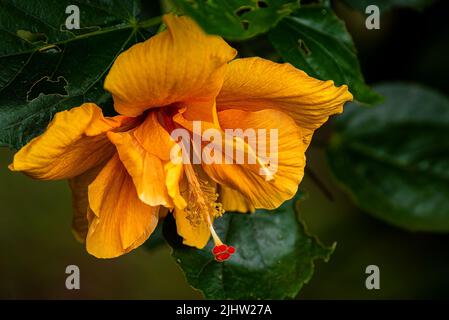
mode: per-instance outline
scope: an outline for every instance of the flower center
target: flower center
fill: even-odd
[[[187,215],[187,219],[191,225],[195,228],[206,222],[210,230],[215,245],[212,251],[216,261],[221,262],[228,260],[235,251],[234,247],[222,243],[213,226],[213,219],[223,216],[224,211],[222,205],[218,200],[219,195],[216,191],[216,184],[205,174],[200,165],[192,164],[192,156],[189,163],[183,163],[183,167],[188,184],[187,207],[184,209]],[[175,108],[164,108],[158,113],[159,121],[170,134],[177,126],[173,120],[173,116],[178,110]],[[188,152],[188,154],[197,155],[201,153],[201,150],[197,150],[191,138],[191,146],[182,145],[182,152]],[[181,143],[185,142],[181,139]]]

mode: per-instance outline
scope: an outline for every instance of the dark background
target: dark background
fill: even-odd
[[[0,298],[29,298],[174,299],[201,298],[200,294],[188,286],[180,270],[170,256],[168,247],[164,245],[150,251],[142,248],[120,258],[112,260],[98,260],[88,255],[83,247],[74,240],[70,231],[71,217],[70,191],[66,182],[39,182],[8,171],[7,166],[12,159],[13,151],[0,149]],[[307,222],[309,231],[319,236],[323,243],[337,242],[336,250],[329,263],[317,262],[315,275],[300,293],[299,298],[368,298],[372,299],[391,298],[449,298],[449,236],[407,232],[378,221],[354,207],[349,198],[338,189],[328,170],[322,144],[331,129],[329,125],[319,131],[314,143],[308,152],[308,165],[333,194],[333,201],[326,197],[308,175],[300,187],[308,193],[308,200],[302,203],[302,217]],[[337,13],[345,21],[358,49],[363,72],[369,84],[393,80],[416,82],[430,86],[447,95],[449,87],[449,14],[449,1],[436,1],[435,4],[420,12],[409,9],[395,9],[381,15],[381,30],[369,30],[365,28],[363,15],[339,2],[333,3]],[[70,264],[79,265],[81,272],[81,289],[77,291],[65,290],[65,267]],[[369,291],[365,287],[365,267],[371,264],[379,265],[381,289]],[[252,41],[263,43],[263,38]],[[264,55],[272,54],[267,50]]]

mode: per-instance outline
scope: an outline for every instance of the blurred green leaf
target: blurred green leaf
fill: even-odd
[[[104,106],[110,103],[110,95],[103,90],[103,79],[116,56],[123,50],[142,38],[143,28],[149,26],[138,22],[139,7],[137,1],[103,0],[80,0],[75,3],[79,7],[81,30],[67,30],[65,26],[66,18],[70,15],[65,13],[66,8],[73,1],[51,1],[1,0],[0,5],[0,144],[14,148],[19,148],[35,136],[41,133],[55,113],[81,104],[86,101],[96,102]]]
[[[365,84],[360,68],[355,48],[350,35],[344,24],[333,12],[329,7],[312,6],[302,8],[295,14],[282,20],[269,34],[270,40],[284,60],[312,76],[322,80],[332,80],[338,85],[346,84],[357,101],[367,104],[373,104],[381,101],[381,97]]]
[[[261,1],[250,0],[173,0],[176,6],[184,13],[190,16],[197,21],[200,26],[207,32],[211,34],[216,34],[232,40],[240,40],[250,38],[258,34],[266,32],[284,17],[290,15],[299,5],[299,0],[259,0]]]
[[[163,236],[163,222],[159,222],[157,226],[151,235],[148,239],[144,244],[145,249],[151,249],[149,250],[156,248],[165,243],[165,240]]]
[[[298,222],[295,207],[296,200],[289,200],[275,211],[258,210],[255,214],[226,213],[213,224],[221,239],[228,245],[232,245],[236,248],[236,252],[228,261],[220,263],[215,261],[211,251],[213,247],[212,241],[202,250],[197,249],[183,245],[181,238],[177,235],[175,222],[171,215],[164,223],[164,234],[168,242],[174,249],[172,254],[185,273],[188,281],[193,287],[202,291],[206,298],[213,299],[279,299],[295,297],[304,284],[310,280],[313,274],[314,266],[314,260],[321,259],[327,261],[335,247],[325,247],[318,243],[316,239],[307,235],[303,226]]]
[[[388,10],[394,7],[404,7],[413,8],[421,10],[427,6],[431,5],[435,0],[344,0],[344,2],[353,8],[365,13],[366,8],[370,5],[374,5],[378,6],[380,11],[383,12]]]
[[[437,92],[417,85],[394,83],[386,83],[374,88],[385,96],[385,103],[375,108],[363,108],[353,105],[348,105],[344,113],[336,123],[336,132],[332,139],[328,152],[328,159],[333,173],[351,195],[358,206],[377,217],[394,225],[413,230],[449,232],[449,100]]]

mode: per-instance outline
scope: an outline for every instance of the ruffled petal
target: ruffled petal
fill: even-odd
[[[120,159],[133,181],[136,188],[139,199],[143,202],[151,206],[155,206],[162,205],[168,207],[173,207],[172,201],[168,194],[165,181],[165,174],[163,164],[159,158],[145,150],[134,137],[132,131],[121,133],[108,132],[108,136],[112,143],[116,146]]]
[[[335,87],[333,81],[322,81],[309,76],[304,72],[287,63],[281,64],[260,58],[249,58],[237,59],[229,63],[222,89],[217,97],[217,110],[234,109],[239,109],[247,111],[255,111],[265,109],[278,109],[290,115],[303,130],[306,140],[310,143],[311,133],[325,122],[329,116],[343,111],[343,104],[353,98],[346,85]]]
[[[143,122],[143,123],[139,125],[133,133],[139,144],[143,146],[145,150],[161,159],[161,160],[166,161],[170,160],[170,155],[172,147],[175,145],[175,142],[167,131],[160,123],[157,117],[157,112],[150,112]]]
[[[104,166],[100,165],[93,168],[80,175],[73,178],[69,179],[69,185],[71,189],[72,195],[72,206],[73,210],[72,229],[76,239],[81,242],[85,241],[87,235],[89,223],[92,217],[88,217],[90,210],[89,211],[88,194],[88,187],[93,181]]]
[[[75,177],[105,161],[113,155],[114,148],[107,138],[105,133],[109,131],[131,123],[133,119],[121,116],[110,118],[103,117],[101,109],[93,103],[87,103],[70,110],[57,113],[43,134],[33,139],[15,154],[13,162],[9,168],[13,171],[21,171],[33,178],[45,180],[55,180]]]
[[[218,183],[238,191],[256,208],[274,209],[279,206],[285,201],[293,197],[303,177],[305,164],[305,150],[307,146],[304,144],[301,130],[290,117],[283,112],[271,109],[254,112],[247,112],[239,110],[230,110],[219,112],[218,116],[220,124],[223,129],[242,129],[243,133],[247,129],[253,129],[255,134],[244,141],[226,139],[221,151],[233,150],[233,163],[226,164],[226,160],[230,155],[223,155],[221,163],[206,164],[211,160],[204,161],[208,154],[203,152],[203,169],[210,177]],[[237,152],[242,148],[244,152],[244,161],[238,161]],[[272,147],[271,137],[278,144],[277,148]],[[248,159],[250,155],[253,159],[251,163]],[[265,132],[265,136],[261,134],[260,129]]]
[[[115,108],[118,113],[129,116],[136,116],[150,108],[166,106],[176,103],[194,105],[197,110],[203,110],[210,109],[218,92],[221,88],[227,63],[236,55],[236,51],[232,48],[220,37],[205,34],[202,30],[194,21],[187,17],[178,17],[172,14],[164,15],[164,21],[167,26],[166,30],[144,42],[135,45],[120,55],[114,63],[105,81],[105,89],[113,94]]]
[[[89,253],[99,258],[111,258],[116,257],[128,252],[141,245],[150,235],[156,227],[158,222],[158,213],[159,207],[148,206],[139,199],[132,179],[121,162],[118,155],[115,155],[107,164],[88,188],[89,202],[90,207],[95,215],[89,227],[86,243],[87,249]]]
[[[195,224],[191,221],[188,213],[184,210],[179,209],[175,208],[174,213],[175,221],[176,219],[177,232],[183,239],[183,244],[201,249],[205,247],[211,235],[210,229],[208,224],[206,220],[198,220]]]
[[[243,213],[254,212],[255,210],[254,206],[238,191],[221,185],[220,190],[220,198],[219,202],[222,204],[223,208],[226,212],[241,212]]]
[[[166,185],[169,195],[172,199],[174,205],[178,210],[182,210],[188,205],[181,193],[180,184],[181,186],[183,175],[183,167],[182,163],[176,164],[170,161],[165,163],[164,168],[166,176]]]

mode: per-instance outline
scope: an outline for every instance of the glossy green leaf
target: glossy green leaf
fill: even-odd
[[[292,298],[296,296],[304,284],[311,279],[314,269],[314,260],[321,259],[328,260],[335,247],[325,247],[318,243],[316,239],[307,235],[302,225],[298,222],[294,203],[297,202],[292,200],[285,203],[275,211],[258,210],[255,214],[226,213],[213,224],[224,243],[235,246],[236,252],[228,261],[220,263],[215,261],[211,252],[213,245],[211,241],[205,249],[200,250],[182,245],[182,240],[176,233],[176,227],[173,218],[167,218],[164,224],[164,235],[173,249],[173,256],[183,270],[189,283],[195,288],[200,290],[208,299],[275,299]]]
[[[420,10],[432,4],[435,0],[345,0],[343,1],[353,8],[365,13],[366,8],[370,5],[376,5],[381,12],[386,11],[394,7],[401,7],[412,8]]]
[[[295,14],[282,20],[269,34],[270,40],[283,59],[312,76],[322,80],[332,80],[338,85],[347,84],[356,100],[363,103],[372,104],[380,102],[382,98],[365,84],[360,68],[355,48],[350,35],[347,31],[345,25],[333,12],[330,8],[313,6],[302,8]]]
[[[391,83],[377,86],[376,90],[385,96],[385,103],[375,108],[363,108],[353,105],[348,105],[344,113],[336,123],[336,132],[332,139],[328,152],[328,159],[333,173],[361,208],[377,217],[394,225],[413,230],[437,231],[444,232],[449,231],[449,99],[434,91],[417,85]]]
[[[142,38],[142,33],[148,25],[156,23],[158,19],[138,23],[139,7],[137,1],[103,0],[81,0],[75,2],[80,10],[80,30],[67,30],[65,24],[67,17],[66,8],[73,1],[49,1],[3,0],[0,3],[0,144],[18,149],[35,136],[41,133],[55,113],[81,104],[86,101],[95,102],[105,107],[110,104],[110,95],[103,90],[103,79],[115,58],[121,51]]]
[[[180,11],[190,16],[197,21],[205,31],[211,34],[216,34],[232,40],[240,40],[250,38],[258,34],[266,32],[284,17],[290,15],[298,6],[299,0],[261,0],[259,1],[251,0],[174,0],[173,1]]]

